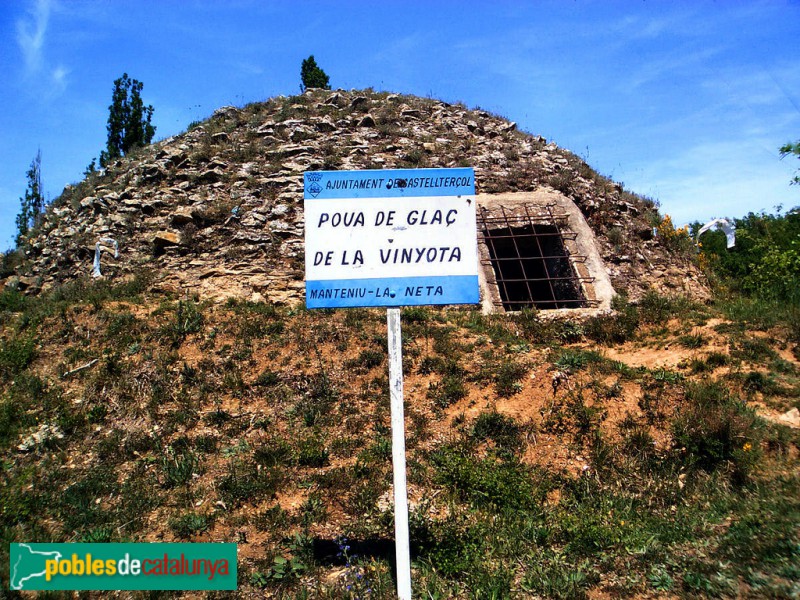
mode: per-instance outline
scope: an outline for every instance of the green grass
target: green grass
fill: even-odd
[[[36,347],[33,337],[17,337],[0,341],[0,381],[12,379],[24,370],[32,363],[36,356]]]
[[[221,501],[231,508],[237,507],[246,502],[251,503],[269,497],[278,490],[285,476],[279,469],[260,469],[253,463],[234,460],[230,466],[228,473],[219,478],[216,482],[216,488]]]
[[[209,529],[213,522],[213,518],[201,513],[190,512],[179,515],[169,520],[169,525],[174,534],[179,538],[186,540],[206,531]]]
[[[502,451],[514,453],[520,450],[523,444],[523,428],[511,418],[496,412],[482,412],[476,419],[472,427],[471,436],[476,440],[490,440]]]
[[[762,422],[747,403],[757,397],[789,406],[798,393],[797,368],[781,355],[793,345],[780,321],[768,337],[753,334],[751,325],[729,324],[720,332],[731,340],[731,355],[707,349],[703,336],[671,334],[693,359],[679,369],[633,369],[606,359],[587,339],[603,344],[633,339],[646,343],[659,318],[699,319],[703,311],[683,301],[652,296],[638,306],[616,301],[617,314],[579,325],[546,321],[530,310],[506,319],[469,310],[404,309],[404,339],[415,384],[407,393],[408,477],[417,493],[411,515],[415,597],[582,598],[598,593],[614,597],[797,597],[800,510],[796,431]],[[384,319],[380,311],[291,311],[268,304],[234,302],[213,308],[190,300],[182,306],[168,297],[150,318],[127,305],[135,299],[109,287],[65,289],[44,299],[0,294],[3,375],[0,379],[0,531],[4,545],[17,540],[123,541],[158,534],[192,542],[210,535],[229,542],[256,531],[264,558],[241,562],[241,589],[280,597],[348,598],[364,591],[359,582],[369,581],[373,598],[393,598],[391,556],[348,556],[349,566],[318,561],[309,550],[342,534],[361,540],[392,540],[391,469]],[[533,367],[569,371],[571,381],[553,398],[547,381],[544,412],[511,419],[506,406],[526,406],[520,387]],[[44,423],[55,423],[66,435],[27,453],[15,450],[22,437]],[[604,421],[619,399],[640,395],[612,428]],[[538,451],[554,443],[571,458],[563,470]],[[95,367],[61,380],[62,372],[99,357]],[[441,409],[461,400],[462,416],[445,420]],[[43,362],[55,345],[61,351],[53,372]],[[189,344],[201,346],[202,359],[186,356]],[[88,337],[75,334],[76,322],[92,333]]]

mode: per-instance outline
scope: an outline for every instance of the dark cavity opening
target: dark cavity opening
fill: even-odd
[[[539,309],[578,308],[586,305],[580,284],[557,226],[544,224],[532,224],[523,226],[485,230],[485,240],[488,247],[504,310],[518,310],[535,307]]]

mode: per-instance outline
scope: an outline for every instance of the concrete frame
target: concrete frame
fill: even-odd
[[[590,314],[611,310],[611,300],[615,294],[604,263],[597,248],[595,235],[585,218],[573,201],[559,192],[549,188],[543,188],[532,192],[521,192],[494,194],[477,194],[478,209],[483,208],[492,214],[504,208],[510,215],[526,205],[537,210],[537,214],[544,214],[548,205],[552,205],[558,214],[565,215],[568,228],[577,234],[575,241],[564,239],[564,244],[570,256],[580,255],[587,257],[584,262],[570,260],[579,278],[593,278],[592,282],[580,281],[584,297],[594,305],[590,308],[566,309],[551,309],[543,311],[549,314],[567,314],[571,315]],[[478,252],[482,267],[479,271],[479,280],[481,291],[481,304],[484,314],[509,312],[503,308],[494,271],[489,264],[489,250],[485,243],[479,239]]]

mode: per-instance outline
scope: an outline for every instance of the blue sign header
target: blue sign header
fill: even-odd
[[[316,200],[342,198],[377,198],[475,195],[474,171],[470,168],[453,168],[451,169],[413,169],[346,171],[325,171],[305,172],[304,177],[304,200]]]

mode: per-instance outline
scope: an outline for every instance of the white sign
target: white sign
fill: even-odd
[[[306,304],[308,308],[479,303],[476,207],[473,170],[464,169],[441,169],[313,172],[305,174],[305,240]]]

